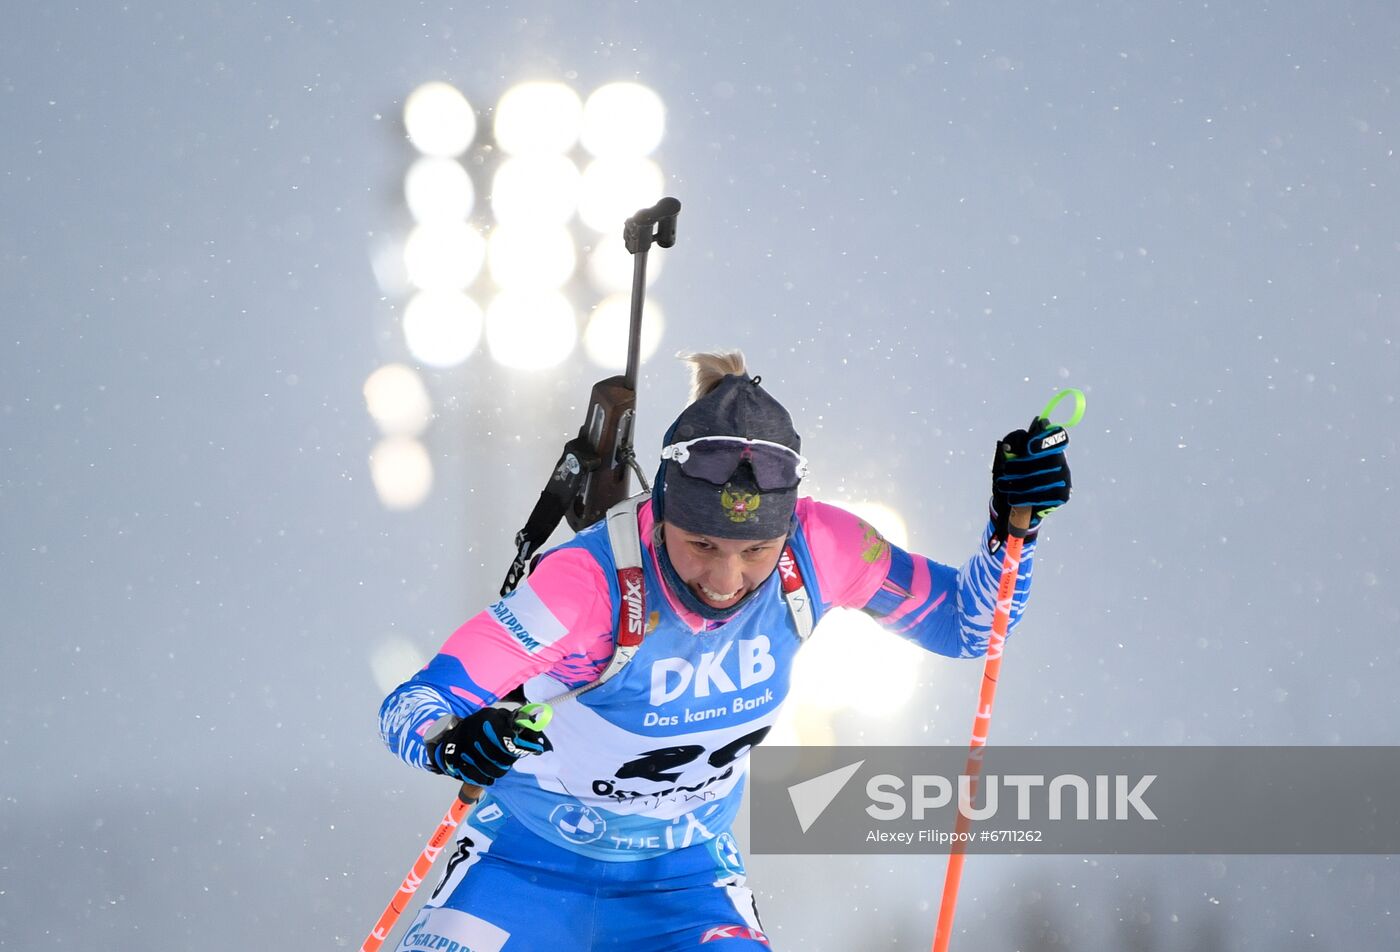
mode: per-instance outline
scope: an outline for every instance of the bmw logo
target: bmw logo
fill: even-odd
[[[580,804],[560,804],[551,812],[549,820],[568,841],[579,844],[585,844],[601,839],[606,829],[606,821],[596,810]]]

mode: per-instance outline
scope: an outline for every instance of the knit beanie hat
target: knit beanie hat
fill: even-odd
[[[805,472],[805,462],[800,455],[801,442],[787,410],[760,386],[760,378],[732,373],[682,411],[665,435],[662,466],[655,482],[653,505],[658,522],[663,519],[686,531],[723,538],[753,540],[783,537],[790,533],[797,497],[798,481]],[[709,437],[737,437],[741,440],[705,440]]]

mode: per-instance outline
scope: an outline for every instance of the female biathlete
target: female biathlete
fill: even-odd
[[[851,513],[797,494],[808,465],[789,414],[746,370],[741,353],[693,354],[693,400],[667,431],[653,494],[546,553],[518,589],[460,626],[423,670],[391,693],[381,708],[381,731],[391,751],[412,766],[490,788],[464,825],[445,874],[398,948],[403,952],[422,949],[496,952],[622,949],[638,952],[769,949],[730,827],[741,801],[749,750],[767,735],[788,692],[793,659],[813,624],[834,606],[860,609],[897,634],[949,658],[976,658],[987,651],[1010,507],[1031,505],[1036,515],[1025,546],[1011,614],[1013,627],[1026,605],[1038,517],[1069,500],[1071,484],[1062,442],[1043,440],[1043,420],[1005,436],[995,454],[990,516],[976,551],[959,570],[901,550]],[[586,685],[597,685],[557,704],[546,734],[517,726],[512,705],[492,706],[519,687],[530,702],[544,702]],[[609,667],[617,646],[641,636],[628,663]]]

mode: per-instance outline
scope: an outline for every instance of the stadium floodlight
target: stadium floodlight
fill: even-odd
[[[413,163],[405,177],[404,187],[405,201],[415,221],[421,223],[466,220],[472,213],[475,197],[475,191],[470,176],[460,163],[454,159],[426,155]]]
[[[630,295],[616,294],[604,299],[589,315],[584,334],[584,349],[594,363],[604,368],[622,370],[626,363],[631,308]],[[639,360],[644,362],[654,355],[664,332],[665,321],[664,312],[654,299],[645,300],[639,347]]]
[[[486,336],[492,357],[503,366],[523,370],[538,370],[556,366],[568,357],[578,339],[574,308],[559,291],[525,290],[502,290],[488,307],[486,314]]]
[[[386,437],[371,450],[369,463],[372,481],[381,503],[390,510],[406,510],[420,505],[430,492],[433,481],[433,466],[424,446],[413,437]]]
[[[577,257],[573,237],[564,225],[538,225],[500,224],[493,230],[488,240],[488,264],[492,280],[502,289],[553,289],[561,287],[570,279],[576,267]]]
[[[594,156],[602,158],[640,158],[651,154],[661,142],[665,131],[665,107],[659,95],[649,87],[633,82],[617,82],[600,87],[589,96],[583,110],[582,145]]]
[[[406,300],[400,317],[404,344],[412,360],[380,367],[364,381],[365,404],[384,437],[369,458],[377,494],[389,509],[412,509],[428,497],[433,483],[432,462],[420,439],[429,429],[435,412],[423,368],[456,368],[485,341],[492,362],[514,371],[540,371],[563,363],[583,337],[589,359],[606,368],[620,367],[626,349],[634,259],[616,236],[621,223],[665,193],[665,175],[652,157],[665,135],[666,107],[655,91],[636,82],[609,82],[585,98],[565,82],[531,81],[508,87],[489,114],[491,145],[472,150],[478,131],[477,112],[459,88],[436,80],[414,88],[403,103],[403,129],[419,153],[403,177],[403,200],[415,224],[408,233],[376,238],[370,257],[376,280],[384,295]],[[640,359],[653,357],[664,333],[664,313],[650,300],[640,342]],[[581,323],[570,300],[589,292],[575,284],[582,249],[588,251],[589,284],[602,300]],[[496,295],[485,311],[472,297],[487,266]],[[665,258],[653,259],[646,275],[649,286],[663,269]],[[601,237],[577,231],[576,220]],[[481,208],[477,197],[489,197],[489,209]]]
[[[434,81],[419,86],[406,99],[404,109],[404,123],[409,139],[417,149],[426,155],[452,158],[462,154],[471,145],[476,133],[476,118],[473,108],[463,94],[449,83]]]
[[[404,247],[404,263],[410,282],[422,290],[464,290],[475,280],[481,269],[485,254],[485,241],[477,230],[466,223],[442,221],[417,225],[410,233]]]
[[[424,365],[439,368],[453,367],[465,361],[476,348],[482,334],[483,316],[478,304],[462,292],[453,290],[424,290],[415,295],[406,306],[403,317],[403,332],[406,346],[415,359]]]
[[[594,287],[605,294],[629,292],[632,285],[634,270],[633,256],[628,252],[624,243],[614,240],[609,236],[602,236],[588,256],[587,267],[588,275]],[[645,278],[648,288],[663,270],[667,255],[649,256]]]
[[[362,389],[368,411],[384,435],[397,436],[417,436],[426,429],[432,415],[432,403],[425,385],[416,371],[402,363],[390,363],[378,368],[369,375]]]
[[[494,136],[497,144],[507,155],[518,156],[541,154],[562,155],[573,148],[578,139],[583,117],[583,105],[577,93],[566,84],[557,82],[528,82],[512,87],[501,98],[495,111]]]
[[[601,233],[613,233],[618,227],[618,223],[624,221],[639,209],[650,205],[665,191],[665,178],[655,161],[644,158],[599,158],[590,163],[583,172],[578,205],[578,215],[587,226]]]
[[[491,195],[491,208],[497,222],[508,224],[566,223],[573,216],[579,200],[580,176],[577,166],[565,156],[531,156],[509,159],[500,165],[494,176]]]

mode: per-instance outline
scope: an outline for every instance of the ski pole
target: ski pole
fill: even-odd
[[[1009,527],[992,626],[981,684],[977,711],[972,731],[969,754],[963,774],[969,777],[967,802],[970,806],[975,800],[990,727],[990,721],[1010,619],[1010,613],[1025,540],[1032,516],[1031,506],[1013,507],[1009,515]],[[972,824],[961,807],[957,814],[932,952],[948,952],[965,854],[964,840]],[[1060,425],[1066,428],[1076,425],[1084,414],[1085,398],[1081,391],[1069,387],[1053,397],[1039,416],[1047,421],[1059,402],[1067,397],[1074,398],[1075,408],[1070,420]]]
[[[464,783],[460,788],[456,798],[409,871],[362,945],[360,952],[377,952],[387,938],[441,852],[452,839],[454,832],[471,809],[479,800],[484,788]],[[547,704],[529,704],[520,708],[515,723],[517,727],[543,731],[552,718],[552,708]]]

